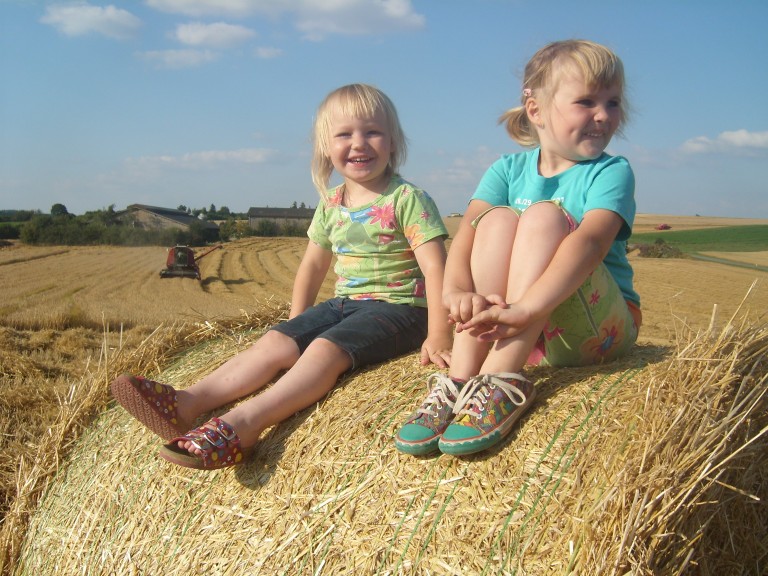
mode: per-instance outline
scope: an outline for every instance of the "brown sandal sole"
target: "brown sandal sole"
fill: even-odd
[[[114,380],[110,385],[112,394],[121,406],[146,427],[165,441],[169,441],[174,438],[184,434],[187,430],[179,421],[176,411],[176,396],[175,391],[172,387],[141,378],[128,375],[122,375]]]

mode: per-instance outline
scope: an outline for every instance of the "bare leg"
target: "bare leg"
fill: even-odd
[[[222,416],[221,419],[233,427],[241,440],[242,446],[249,447],[255,444],[263,430],[284,420],[295,413],[310,406],[324,397],[334,386],[341,375],[352,366],[352,360],[348,353],[329,341],[319,337],[306,350],[286,373],[278,379],[276,383],[260,394],[240,404]],[[179,442],[180,447],[199,454],[189,443]],[[234,386],[233,391],[239,388]]]
[[[252,346],[232,358],[189,388],[177,391],[179,415],[184,422],[193,422],[200,415],[251,394],[268,383],[283,370],[290,369],[300,357],[298,346],[290,337],[275,331],[268,331]]]
[[[520,219],[511,255],[506,286],[506,302],[514,302],[521,298],[530,287],[546,270],[560,245],[569,232],[569,225],[561,209],[553,203],[540,203],[529,207]],[[517,372],[522,369],[546,322],[545,319],[532,325],[522,333],[512,338],[500,340],[494,343],[479,373]]]
[[[506,295],[509,275],[509,268],[520,216],[509,209],[496,209],[485,214],[479,223],[475,235],[470,262],[475,293],[486,296],[493,294]],[[466,332],[460,332],[455,335],[450,370],[450,377],[466,380],[478,374],[492,344],[480,341]]]

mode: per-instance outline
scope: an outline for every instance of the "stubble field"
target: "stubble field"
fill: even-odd
[[[45,441],[49,423],[54,421],[74,384],[112,353],[138,348],[158,326],[203,325],[249,315],[266,302],[280,314],[290,300],[294,275],[307,241],[300,238],[252,238],[229,243],[200,260],[201,280],[159,277],[165,262],[166,248],[68,247],[31,247],[17,244],[0,248],[0,451],[5,455],[0,466],[0,525],[18,490],[20,462],[34,454]],[[641,294],[644,322],[639,343],[652,347],[674,346],[676,333],[689,328],[696,330],[722,326],[734,315],[764,324],[768,301],[768,273],[720,264],[684,259],[643,259],[631,253],[637,291]],[[639,214],[635,230],[647,232],[663,221],[676,229],[741,224],[766,224],[765,220],[688,218]],[[740,253],[728,257],[752,264],[766,262],[767,253]],[[323,299],[333,294],[333,274],[329,272],[318,298]],[[449,232],[455,232],[459,218],[448,218]]]

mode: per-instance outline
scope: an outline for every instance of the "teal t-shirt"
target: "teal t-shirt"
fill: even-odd
[[[424,277],[415,257],[414,249],[428,241],[448,234],[435,203],[427,193],[396,175],[390,182],[388,189],[373,202],[363,206],[348,208],[342,205],[343,186],[328,191],[327,200],[318,205],[308,232],[309,239],[323,248],[331,250],[336,256],[335,272],[338,277],[335,288],[336,296],[360,300],[374,299],[394,303],[426,307],[426,289]]]
[[[633,171],[625,158],[604,153],[596,159],[579,163],[552,177],[543,177],[538,172],[539,147],[530,151],[502,156],[484,174],[472,198],[482,200],[496,206],[504,205],[514,207],[522,211],[534,203],[547,200],[559,203],[577,222],[581,222],[585,213],[594,209],[606,209],[616,213],[625,221],[603,262],[619,286],[625,298],[639,305],[640,299],[633,287],[633,271],[626,257],[625,241],[630,237],[636,210],[634,195],[635,183]]]

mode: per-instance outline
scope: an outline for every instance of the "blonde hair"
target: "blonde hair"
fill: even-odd
[[[336,110],[345,115],[358,118],[369,118],[374,116],[381,110],[385,116],[386,126],[391,138],[391,152],[386,172],[390,176],[399,173],[399,168],[404,164],[407,154],[407,140],[401,127],[396,109],[391,100],[380,90],[372,86],[364,84],[349,84],[330,92],[318,107],[314,123],[313,138],[312,179],[322,198],[326,201],[327,187],[334,168],[330,158],[331,122],[331,112]]]
[[[624,95],[625,83],[623,64],[619,57],[605,46],[587,40],[567,40],[550,43],[534,54],[525,67],[521,100],[522,105],[508,110],[499,119],[499,124],[505,124],[508,134],[522,146],[529,147],[537,146],[539,142],[538,134],[531,124],[526,111],[525,105],[528,97],[535,96],[542,105],[548,105],[556,92],[559,82],[563,75],[569,71],[578,71],[589,88],[602,88],[618,86],[621,92],[621,111],[618,134],[626,121],[628,108]]]

